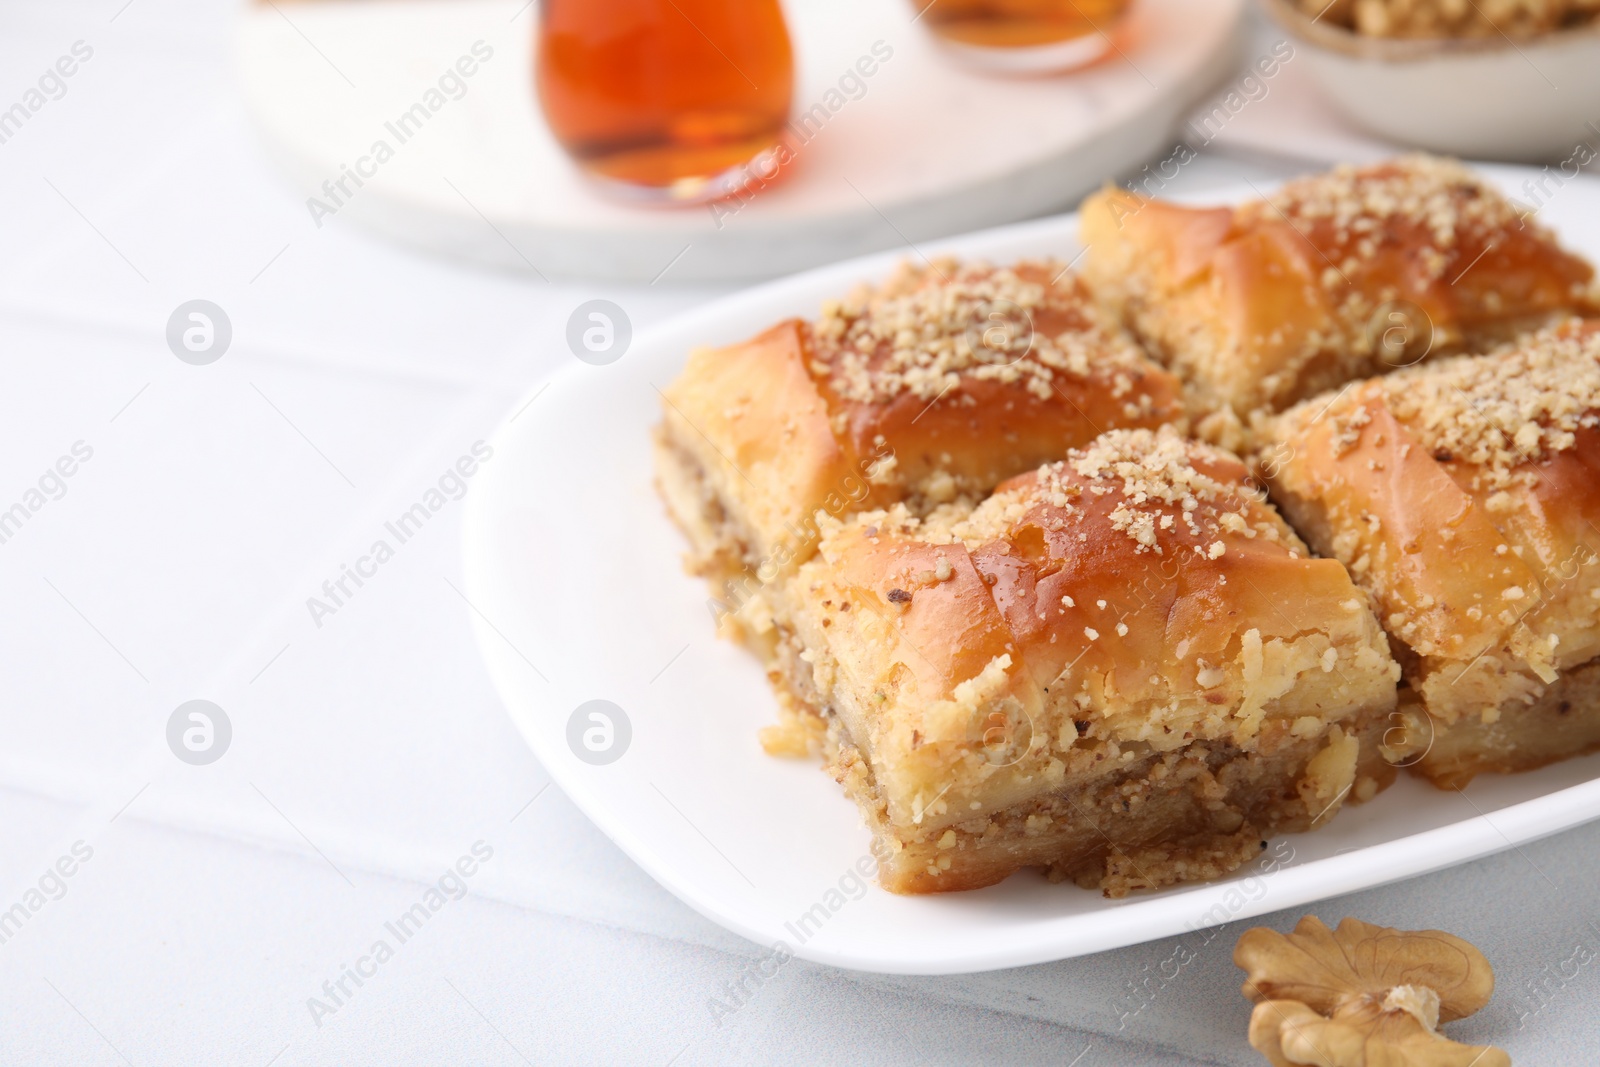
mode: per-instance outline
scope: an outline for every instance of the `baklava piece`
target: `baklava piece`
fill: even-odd
[[[1174,376],[1147,359],[1118,327],[1106,321],[1077,277],[1057,263],[1023,263],[1009,269],[941,260],[921,268],[903,267],[883,285],[826,306],[817,322],[787,321],[740,345],[692,353],[684,373],[664,391],[664,419],[656,435],[658,481],[671,513],[691,541],[690,568],[710,578],[718,622],[769,662],[786,654],[787,616],[780,582],[816,550],[818,513],[839,518],[865,508],[904,504],[914,515],[986,495],[999,481],[1053,459],[1111,427],[1152,427],[1183,418],[1180,389]]]
[[[1354,386],[1334,397],[1309,401],[1282,416],[1260,457],[1276,498],[1298,530],[1321,553],[1339,558],[1376,600],[1406,677],[1400,705],[1408,724],[1389,739],[1395,756],[1443,787],[1461,787],[1478,772],[1524,770],[1600,747],[1600,338],[1600,323],[1573,321],[1487,355],[1442,360]]]
[[[1061,460],[1007,481],[979,505],[947,508],[921,519],[903,505],[825,523],[820,552],[788,581],[799,652],[777,679],[827,723],[832,767],[876,836],[882,884],[902,894],[962,890],[996,883],[1022,867],[1038,867],[1118,897],[1132,890],[1221,876],[1260,853],[1268,834],[1320,826],[1347,801],[1368,799],[1394,777],[1378,749],[1394,708],[1398,670],[1367,598],[1335,560],[1314,558],[1261,495],[1236,457],[1165,430],[1110,431]]]
[[[1144,345],[1194,384],[1203,401],[1246,418],[1257,409],[1279,411],[1310,395],[1432,356],[1480,350],[1596,306],[1590,264],[1559,247],[1553,236],[1489,183],[1454,161],[1414,155],[1358,169],[1347,166],[1287,183],[1273,196],[1234,207],[1191,208],[1111,187],[1084,202],[1081,227],[1087,247],[1084,276]]]

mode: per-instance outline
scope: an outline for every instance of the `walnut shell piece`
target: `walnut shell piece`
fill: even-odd
[[[1493,972],[1486,958],[1472,944],[1442,931],[1402,931],[1345,918],[1334,931],[1313,916],[1306,916],[1288,936],[1260,926],[1245,932],[1235,948],[1234,961],[1248,973],[1241,991],[1255,1003],[1248,1040],[1275,1067],[1510,1067],[1509,1056],[1497,1047],[1458,1045],[1437,1032],[1438,1023],[1466,1017],[1487,1004],[1493,992]]]

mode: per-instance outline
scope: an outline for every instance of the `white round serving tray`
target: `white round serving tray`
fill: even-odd
[[[674,282],[745,280],[1061,209],[1107,178],[1158,152],[1187,107],[1231,69],[1243,0],[1138,0],[1107,57],[1088,69],[1056,77],[1004,78],[965,71],[913,18],[908,0],[786,0],[798,64],[795,115],[823,110],[786,175],[746,203],[666,209],[625,206],[603,199],[581,177],[547,131],[533,96],[531,69],[536,8],[532,0],[322,0],[253,4],[243,15],[236,44],[244,99],[300,196],[316,196],[331,213],[307,203],[307,227],[357,223],[396,240],[446,255],[544,274]],[[439,104],[402,143],[390,127],[480,43],[493,54],[431,101]],[[851,97],[838,84],[875,45],[892,53]],[[393,152],[379,163],[378,142]],[[367,171],[357,187],[349,171]]]

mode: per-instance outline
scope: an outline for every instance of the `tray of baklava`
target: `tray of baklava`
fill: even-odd
[[[1522,172],[1409,156],[1181,202],[1109,185],[1070,215],[842,264],[743,292],[641,337],[620,361],[563,372],[501,431],[466,521],[464,566],[484,656],[513,718],[551,775],[607,836],[675,894],[723,926],[791,954],[863,970],[963,972],[1065,957],[1197,929],[1450,866],[1600,816],[1600,589],[1600,291],[1588,256],[1600,252],[1600,188],[1574,182],[1536,214],[1513,199]]]

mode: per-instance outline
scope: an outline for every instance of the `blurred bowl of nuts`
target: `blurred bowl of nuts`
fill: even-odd
[[[1446,154],[1521,162],[1571,160],[1580,166],[1596,156],[1590,145],[1600,138],[1600,0],[1262,0],[1269,13],[1300,43],[1308,67],[1333,104],[1351,120],[1373,133],[1398,142]]]

